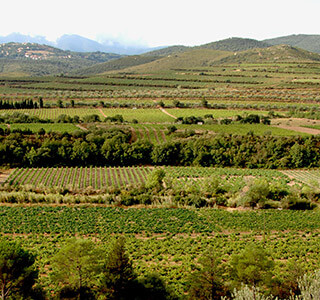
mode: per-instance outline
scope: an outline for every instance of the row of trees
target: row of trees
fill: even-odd
[[[270,118],[265,116],[261,116],[254,114],[250,114],[248,115],[243,117],[239,115],[233,118],[229,118],[221,119],[220,118],[219,123],[224,125],[240,123],[241,124],[257,124],[261,123],[266,125],[270,125],[271,123]],[[218,120],[214,119],[213,115],[211,114],[207,114],[202,117],[191,116],[185,117],[180,117],[175,120],[176,123],[185,124],[217,124]]]
[[[74,239],[68,241],[51,260],[51,273],[45,274],[49,279],[49,286],[42,287],[38,279],[39,271],[35,265],[35,256],[17,244],[6,240],[0,241],[0,291],[1,299],[83,299],[136,300],[168,300],[178,299],[177,295],[167,287],[165,282],[156,274],[150,274],[139,278],[126,251],[124,239],[118,238],[107,253],[99,246],[89,239]],[[319,299],[320,272],[315,272],[309,275],[303,275],[303,270],[298,264],[289,264],[287,272],[283,273],[282,277],[277,277],[274,272],[275,268],[275,263],[271,257],[261,246],[254,244],[249,244],[241,253],[232,255],[229,262],[220,261],[218,254],[214,249],[208,249],[198,262],[196,269],[189,277],[188,284],[188,292],[181,298],[190,300],[203,299],[273,299],[273,294],[280,299],[310,299]]]
[[[2,114],[0,117],[0,123],[12,124],[15,123],[90,123],[101,122],[100,116],[96,114],[86,115],[81,118],[77,115],[72,117],[68,115],[64,114],[59,115],[56,119],[42,119],[36,116],[29,115],[24,113],[15,112],[11,114]],[[104,119],[104,122],[115,123],[124,123],[123,115],[114,115],[116,116],[111,116]],[[5,132],[3,129],[0,134],[4,134]]]
[[[22,101],[14,101],[4,100],[0,99],[0,109],[32,109],[43,108],[43,99],[40,97],[38,102],[31,99],[26,99]]]
[[[213,138],[182,139],[160,144],[154,145],[147,141],[132,141],[131,131],[127,129],[111,128],[107,130],[98,130],[90,132],[77,132],[73,134],[52,133],[41,135],[14,133],[0,136],[0,165],[19,166],[70,166],[77,165],[83,166],[87,165],[98,166],[122,166],[142,164],[165,165],[192,165],[226,167],[257,168],[287,168],[320,167],[320,137],[316,136],[308,137],[289,137],[257,136],[249,134],[244,136],[234,135],[218,135]]]

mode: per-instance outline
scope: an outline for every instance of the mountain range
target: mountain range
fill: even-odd
[[[320,35],[295,35],[262,41],[242,38],[232,38],[192,47],[182,46],[184,45],[166,47],[159,49],[148,49],[152,51],[137,55],[123,55],[106,52],[100,43],[77,36],[63,36],[56,41],[65,48],[72,48],[78,51],[65,50],[41,43],[47,40],[43,37],[35,37],[36,43],[28,43],[28,37],[18,34],[5,37],[5,39],[0,39],[0,43],[6,41],[0,45],[0,75],[5,76],[36,76],[66,74],[74,76],[89,76],[112,71],[133,72],[155,72],[181,68],[188,68],[205,67],[218,64],[231,64],[265,62],[320,61]],[[7,42],[15,37],[19,42]],[[314,49],[312,52],[305,48]],[[297,43],[300,47],[295,47]]]
[[[63,50],[67,50],[77,52],[101,52],[122,54],[129,55],[139,54],[153,50],[159,48],[154,48],[146,47],[142,45],[135,45],[128,43],[124,43],[114,39],[109,39],[104,41],[100,43],[91,39],[86,38],[79,35],[64,35],[60,37],[54,42],[48,40],[42,36],[37,36],[33,37],[28,35],[24,35],[19,33],[13,33],[6,36],[0,36],[0,44],[13,42],[18,43],[31,43],[42,44],[58,48]]]

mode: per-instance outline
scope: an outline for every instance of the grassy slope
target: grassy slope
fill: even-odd
[[[270,46],[270,44],[252,39],[240,38],[228,38],[230,39],[226,39],[219,41],[210,43],[199,46],[198,48],[207,49],[219,50],[224,51],[229,51],[236,52],[243,51],[256,48],[266,48]]]
[[[78,75],[91,75],[98,74],[114,70],[118,71],[121,70],[134,66],[148,63],[159,59],[161,57],[155,56],[142,56],[134,55],[136,56],[131,56],[123,57],[119,59],[113,60],[105,63],[97,64],[93,66],[86,68],[81,69],[71,73],[71,74]]]
[[[122,71],[129,72],[143,73],[146,72],[155,72],[155,73],[172,69],[187,68],[192,68],[203,67],[232,54],[230,52],[214,50],[206,49],[195,49],[197,50],[192,50],[181,53],[177,53],[157,60],[149,63],[138,66],[125,69]]]
[[[266,42],[272,45],[286,44],[292,46],[297,47],[310,51],[318,53],[320,53],[320,35],[309,35],[302,34],[298,35],[292,35],[280,37],[277,38],[264,40],[264,42]]]
[[[143,54],[142,56],[166,56],[170,55],[187,51],[192,48],[184,46],[182,46],[176,45],[178,46],[172,46],[168,47],[158,50],[151,51]]]
[[[301,49],[285,45],[278,45],[267,48],[261,49],[254,49],[241,52],[237,53],[232,56],[227,57],[220,60],[219,63],[227,64],[238,63],[259,63],[274,62],[278,62],[315,61],[320,61],[320,55]]]

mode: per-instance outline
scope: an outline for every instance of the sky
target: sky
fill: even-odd
[[[11,0],[1,3],[0,36],[5,36],[11,33],[16,32],[33,36],[39,35],[47,37],[49,41],[54,41],[63,34],[76,34],[99,41],[111,39],[116,39],[133,44],[139,44],[151,47],[173,45],[183,45],[190,46],[203,44],[231,37],[255,38],[259,40],[293,34],[320,34],[320,23],[319,19],[320,5],[320,0],[225,0],[156,0],[92,0],[88,1],[78,0],[57,0],[53,1],[43,0]]]

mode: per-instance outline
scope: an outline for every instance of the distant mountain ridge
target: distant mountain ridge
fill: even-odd
[[[260,48],[265,48],[270,47],[270,44],[253,39],[243,38],[234,37],[230,38],[214,42],[205,44],[197,47],[204,49],[208,49],[224,51],[229,51],[236,52],[243,51],[251,49]]]
[[[66,34],[58,38],[56,42],[50,41],[42,36],[37,36],[33,37],[29,35],[25,35],[18,33],[13,33],[6,36],[0,36],[0,44],[13,42],[18,43],[31,43],[42,44],[52,46],[63,50],[67,50],[77,52],[96,52],[115,53],[123,55],[130,55],[139,54],[161,48],[161,47],[152,48],[143,46],[122,43],[116,40],[110,39],[106,40],[102,43],[83,37],[79,35],[71,34]]]
[[[291,46],[296,47],[313,52],[320,53],[320,35],[312,35],[301,34],[297,35],[292,35],[269,39],[263,41],[267,43],[273,45],[286,44]]]
[[[193,68],[221,64],[272,62],[313,61],[320,61],[320,54],[288,45],[280,45],[270,46],[268,43],[252,39],[238,38],[231,38],[194,47],[181,46],[172,46],[151,51],[143,54],[126,56],[100,51],[92,52],[88,50],[101,49],[98,42],[78,36],[63,36],[57,42],[67,48],[73,43],[80,48],[90,52],[63,50],[49,45],[34,43],[8,43],[0,44],[0,75],[5,76],[33,76],[67,74],[77,76],[89,76],[113,71],[132,72],[160,72],[180,68]],[[287,40],[303,43],[306,39],[310,41],[310,36],[300,35],[275,39],[273,43],[281,42]],[[18,34],[16,37],[24,41],[25,37]],[[313,36],[311,40],[317,41],[317,36]],[[35,37],[42,42],[44,37]],[[77,42],[81,40],[81,45]]]
[[[79,52],[65,51],[51,46],[32,43],[8,43],[4,44],[0,44],[0,73],[9,74],[18,74],[22,76],[36,76],[67,73],[75,69],[92,66],[93,65],[111,60],[120,58],[121,55],[109,53],[97,52]]]
[[[66,34],[58,38],[56,42],[49,41],[43,36],[37,36],[33,37],[28,35],[24,35],[19,33],[13,33],[6,36],[0,36],[0,43],[16,42],[21,43],[32,43],[43,44],[66,50],[77,52],[98,52],[115,53],[125,55],[133,55],[144,54],[152,56],[164,56],[185,51],[194,48],[199,48],[238,52],[256,48],[265,48],[274,45],[285,44],[313,52],[320,53],[320,35],[312,35],[304,34],[292,35],[267,39],[260,41],[253,39],[233,37],[197,46],[191,47],[180,45],[164,46],[152,48],[137,44],[121,42],[115,39],[106,39],[99,42],[74,34]]]
[[[219,61],[218,61],[213,64],[230,64],[253,63],[257,63],[280,62],[293,62],[320,61],[320,54],[312,52],[287,45],[277,45],[266,48],[257,48],[239,52],[223,58]]]

